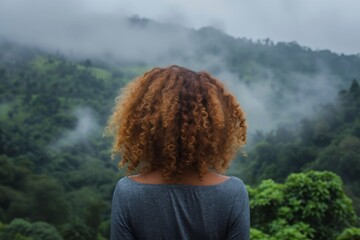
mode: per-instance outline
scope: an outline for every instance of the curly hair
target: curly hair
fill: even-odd
[[[224,173],[228,168],[237,151],[246,143],[246,133],[247,127],[244,113],[235,97],[225,89],[221,82],[206,72],[195,72],[179,66],[174,65],[164,68],[155,68],[129,83],[120,93],[116,100],[116,104],[106,126],[105,133],[114,137],[113,150],[113,157],[117,155],[123,156],[118,166],[122,167],[127,166],[128,174],[137,171],[141,173],[152,170],[160,170],[164,180],[176,182],[180,179],[185,169],[191,168],[196,170],[201,180],[207,170],[212,170],[218,173]]]

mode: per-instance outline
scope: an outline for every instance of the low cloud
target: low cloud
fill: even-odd
[[[100,57],[109,61],[120,61],[122,60],[149,63],[155,63],[164,62],[175,55],[179,52],[192,51],[192,45],[189,37],[190,31],[187,29],[179,27],[174,28],[171,24],[165,24],[159,28],[156,23],[147,21],[140,18],[133,18],[130,22],[126,13],[110,14],[98,14],[82,8],[82,5],[73,1],[65,0],[63,2],[38,0],[28,2],[3,0],[0,4],[0,39],[2,38],[24,44],[39,47],[53,52],[58,51],[62,53],[75,58],[79,57],[96,58]]]
[[[315,109],[323,104],[333,103],[337,97],[339,89],[339,79],[324,70],[311,76],[298,73],[293,73],[289,74],[289,79],[287,84],[291,85],[291,89],[285,87],[275,78],[270,69],[264,69],[268,74],[269,78],[260,80],[255,80],[249,83],[239,80],[237,76],[229,72],[225,71],[218,74],[219,78],[223,80],[228,89],[236,96],[243,109],[246,113],[249,127],[249,142],[251,142],[252,135],[258,130],[263,131],[269,131],[282,124],[293,124],[293,127],[304,118],[316,114]]]
[[[86,143],[90,136],[95,133],[100,131],[100,127],[96,119],[95,114],[93,110],[87,107],[77,107],[72,113],[73,116],[76,117],[77,121],[75,128],[67,131],[55,142],[51,144],[50,148],[56,151],[61,149],[67,147],[73,146],[82,143]]]

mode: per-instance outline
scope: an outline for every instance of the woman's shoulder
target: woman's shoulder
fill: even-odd
[[[126,176],[118,180],[118,181],[115,187],[115,192],[122,193],[128,193],[129,191],[134,189],[134,186],[132,186],[132,181]]]
[[[235,176],[231,176],[229,177],[231,180],[231,182],[233,186],[239,186],[237,187],[241,186],[239,187],[245,187],[245,184],[241,178]]]
[[[126,188],[130,188],[134,187],[130,185],[132,185],[133,180],[129,179],[129,177],[127,176],[123,176],[125,177],[120,178],[117,183],[116,186],[116,188],[120,188],[121,189]]]
[[[248,193],[245,185],[242,179],[235,176],[230,176],[229,179],[224,182],[224,184],[218,185],[222,187],[217,190],[221,192],[221,195],[225,196],[230,199],[241,199],[248,198]]]

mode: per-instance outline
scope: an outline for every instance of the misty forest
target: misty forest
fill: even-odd
[[[60,45],[56,47],[34,42],[29,44],[5,38],[0,41],[0,239],[33,240],[98,240],[109,239],[110,213],[112,194],[116,183],[125,173],[117,167],[118,159],[111,160],[111,139],[103,137],[104,127],[114,105],[115,97],[126,83],[155,66],[166,66],[177,64],[199,71],[206,70],[219,78],[238,99],[248,118],[248,143],[244,150],[246,155],[239,154],[232,164],[227,174],[242,178],[248,187],[251,209],[251,239],[267,240],[286,239],[293,240],[312,239],[323,240],[336,239],[341,240],[360,239],[359,215],[360,205],[360,56],[339,54],[326,50],[314,50],[294,42],[274,42],[269,39],[259,40],[232,37],[212,27],[205,27],[197,30],[160,23],[137,17],[133,17],[122,21],[120,28],[127,28],[128,34],[123,36],[125,42],[134,40],[132,47],[122,46],[103,52],[90,44],[79,44],[76,50]]]

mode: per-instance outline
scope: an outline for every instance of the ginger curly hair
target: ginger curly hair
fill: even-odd
[[[180,179],[185,169],[192,168],[197,171],[201,180],[207,170],[213,170],[218,173],[224,173],[228,168],[237,151],[246,143],[246,133],[247,127],[244,113],[235,97],[225,89],[221,82],[206,72],[195,72],[179,66],[173,65],[165,68],[155,68],[129,83],[120,93],[116,100],[116,104],[106,126],[106,134],[114,137],[113,150],[113,157],[117,155],[123,156],[118,166],[122,167],[127,166],[128,174],[137,170],[141,173],[152,170],[161,170],[162,177],[166,180],[175,182]]]

